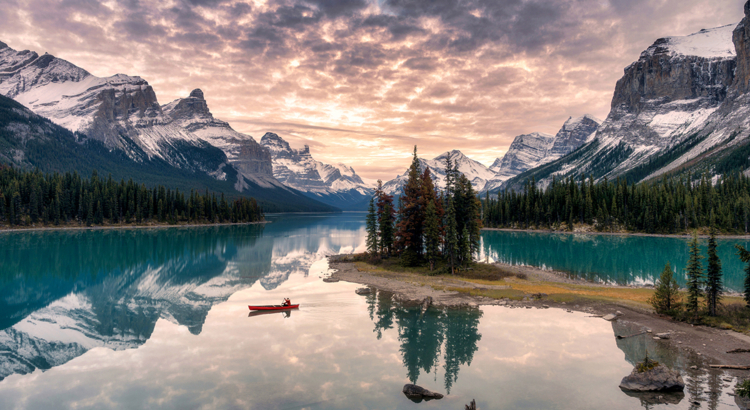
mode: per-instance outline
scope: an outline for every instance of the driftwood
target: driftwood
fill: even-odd
[[[466,405],[465,406],[465,410],[477,410],[477,408],[475,400],[473,399],[470,404]]]
[[[746,349],[738,348],[739,349],[735,349],[725,352],[728,353],[750,353],[750,349]]]
[[[745,370],[750,370],[750,365],[746,366],[738,365],[709,365],[709,367],[713,368],[724,369]]]

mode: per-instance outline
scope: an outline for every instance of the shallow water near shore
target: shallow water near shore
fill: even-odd
[[[577,409],[696,408],[692,400],[712,409],[736,408],[728,393],[735,382],[722,380],[722,372],[708,372],[698,358],[643,335],[616,340],[643,330],[622,321],[614,323],[556,309],[513,309],[495,306],[477,308],[421,310],[396,302],[390,294],[379,292],[366,296],[355,295],[356,284],[322,282],[321,277],[330,272],[324,256],[362,250],[365,237],[362,214],[279,216],[269,225],[93,232],[47,232],[0,234],[0,349],[0,409],[115,408],[200,409],[460,409],[474,398],[481,409]],[[681,371],[688,385],[684,395],[630,396],[618,389],[619,382],[645,354]],[[447,395],[442,399],[414,404],[400,392],[404,384],[412,382]],[[250,316],[247,304],[277,304],[284,296],[301,305],[299,310]]]

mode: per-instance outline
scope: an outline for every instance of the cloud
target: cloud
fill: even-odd
[[[161,104],[187,95],[194,88],[202,88],[215,116],[229,121],[237,130],[259,137],[267,131],[277,132],[297,147],[308,143],[319,160],[348,163],[368,178],[391,178],[394,170],[407,167],[412,146],[417,143],[421,156],[430,157],[455,148],[488,164],[506,150],[516,135],[537,131],[554,134],[568,117],[589,113],[604,119],[608,112],[614,86],[624,68],[658,37],[688,34],[699,30],[740,21],[745,0],[728,0],[720,8],[707,0],[663,0],[658,2],[614,0],[175,0],[169,2],[72,0],[7,0],[0,10],[0,40],[14,48],[50,52],[102,77],[122,73],[144,77],[154,88]]]

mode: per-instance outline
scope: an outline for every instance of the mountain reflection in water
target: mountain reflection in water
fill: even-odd
[[[475,398],[480,408],[489,409],[629,410],[642,407],[696,409],[691,400],[716,409],[731,409],[730,384],[721,384],[721,373],[689,368],[696,358],[647,338],[616,341],[613,333],[627,335],[638,332],[595,318],[558,309],[513,309],[497,306],[455,309],[430,308],[423,314],[419,306],[402,303],[382,291],[366,296],[355,295],[355,283],[325,283],[319,278],[330,272],[324,256],[363,250],[365,240],[364,215],[286,215],[265,226],[242,226],[104,231],[0,233],[0,257],[0,271],[0,408],[41,409],[74,408],[89,409],[178,408],[245,409],[412,409],[456,410]],[[684,397],[675,403],[660,397],[630,397],[617,387],[644,353],[681,370],[688,385]],[[446,394],[445,398],[415,405],[400,392],[406,382]],[[256,315],[248,313],[248,304],[275,304],[287,296],[301,308],[290,312]]]
[[[158,319],[163,319],[184,326],[194,335],[200,334],[208,312],[215,305],[225,301],[233,294],[258,282],[266,289],[275,289],[295,271],[306,275],[311,264],[326,255],[353,248],[361,239],[361,224],[340,218],[309,216],[305,218],[288,218],[276,223],[265,224],[157,229],[87,230],[6,233],[0,235],[0,380],[14,373],[27,374],[38,368],[44,370],[63,364],[95,347],[119,350],[139,347],[150,338]]]

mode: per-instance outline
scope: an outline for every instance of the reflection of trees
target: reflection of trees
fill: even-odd
[[[459,365],[464,364],[470,365],[474,354],[478,349],[477,344],[482,337],[478,332],[479,319],[483,313],[477,308],[468,308],[470,309],[452,310],[449,314],[449,319],[446,324],[445,373],[445,384],[448,394],[452,385],[457,379],[458,375]]]
[[[429,373],[438,369],[440,353],[443,352],[445,379],[445,386],[448,393],[457,379],[460,365],[470,365],[474,354],[478,350],[477,344],[481,337],[478,331],[479,320],[483,313],[478,308],[448,309],[429,309],[423,314],[419,306],[407,307],[393,303],[391,295],[383,292],[377,292],[377,296],[371,299],[376,302],[371,317],[375,324],[375,330],[380,340],[383,331],[392,328],[395,319],[397,324],[403,362],[407,372],[407,376],[412,383],[416,383],[421,372]]]

